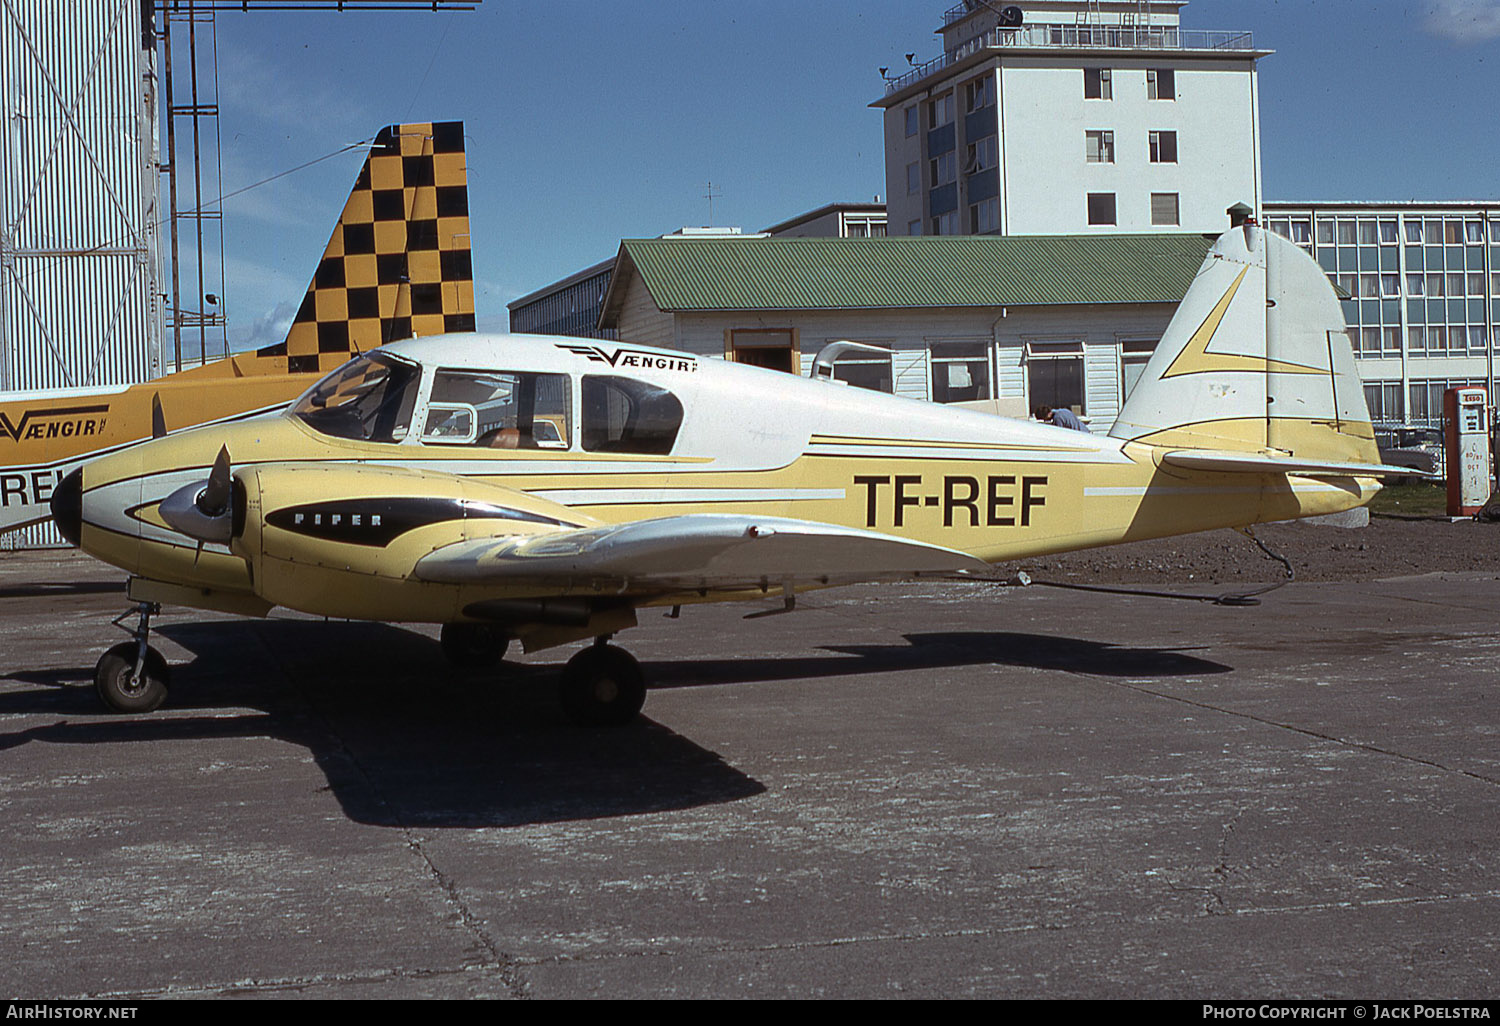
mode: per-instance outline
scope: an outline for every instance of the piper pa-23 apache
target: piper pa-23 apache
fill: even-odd
[[[592,638],[562,673],[562,705],[579,723],[627,723],[641,710],[647,685],[637,661],[606,640],[635,623],[639,608],[774,598],[791,608],[798,592],[856,582],[983,574],[991,563],[1052,552],[1343,511],[1369,501],[1382,475],[1410,474],[1409,468],[1381,466],[1339,305],[1323,272],[1302,250],[1250,223],[1217,240],[1108,437],[931,404],[678,352],[591,340],[514,336],[442,336],[401,341],[362,355],[322,379],[282,414],[174,433],[87,464],[58,485],[51,502],[57,526],[88,553],[128,571],[141,626],[99,661],[95,681],[105,703],[121,711],[149,711],[166,698],[167,664],[148,644],[149,617],[161,602],[261,616],[278,606],[329,617],[443,624],[443,649],[461,664],[497,660],[513,638],[530,651]]]

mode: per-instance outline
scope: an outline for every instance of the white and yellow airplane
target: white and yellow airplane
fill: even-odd
[[[646,682],[636,661],[605,640],[635,623],[640,607],[775,598],[790,606],[800,591],[856,582],[984,572],[990,563],[1033,555],[1346,510],[1369,501],[1381,476],[1410,470],[1381,466],[1339,306],[1322,270],[1295,246],[1250,224],[1217,241],[1108,438],[931,404],[676,352],[590,340],[487,335],[412,339],[359,357],[327,376],[281,415],[175,434],[91,463],[62,481],[51,501],[57,525],[88,552],[128,571],[142,626],[99,661],[96,684],[106,703],[120,710],[150,710],[166,697],[167,665],[147,644],[150,613],[162,602],[262,616],[278,606],[324,616],[443,624],[444,649],[459,662],[497,659],[513,638],[529,651],[594,637],[563,672],[563,705],[582,723],[624,723],[641,710]]]
[[[188,426],[227,422],[282,408],[353,355],[411,336],[474,330],[474,309],[463,122],[440,122],[388,126],[377,133],[285,341],[133,385],[0,392],[0,534],[47,521],[51,493],[62,478],[85,461]]]

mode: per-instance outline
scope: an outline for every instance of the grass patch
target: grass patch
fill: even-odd
[[[1445,515],[1447,507],[1446,485],[1441,484],[1419,483],[1388,484],[1369,503],[1370,512],[1377,514],[1383,513],[1410,516]]]

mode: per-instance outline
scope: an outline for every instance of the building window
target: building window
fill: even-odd
[[[1178,158],[1177,145],[1177,133],[1173,131],[1155,131],[1149,133],[1149,160],[1153,163],[1177,163]]]
[[[1148,99],[1172,101],[1176,99],[1175,84],[1175,71],[1171,69],[1147,69],[1147,78]]]
[[[1475,221],[1469,221],[1464,223],[1465,237],[1465,241],[1469,243],[1483,243],[1483,227],[1481,222]]]
[[[1381,296],[1385,298],[1399,298],[1399,275],[1395,274],[1382,274],[1380,277],[1380,288]]]
[[[1088,223],[1092,225],[1116,225],[1116,198],[1114,193],[1092,193],[1087,195]]]
[[[983,341],[935,342],[930,345],[931,389],[933,401],[943,403],[972,401],[990,399],[990,344]]]
[[[1065,408],[1081,415],[1086,412],[1084,381],[1083,343],[1079,341],[1061,341],[1057,342],[1029,342],[1026,347],[1028,387],[1028,404],[1031,408],[1044,404],[1056,409]]]
[[[1086,131],[1086,160],[1090,163],[1114,163],[1114,133],[1110,131]]]
[[[919,128],[919,107],[915,104],[905,109],[905,136],[910,137],[917,135]]]
[[[920,218],[908,221],[908,228],[907,232],[909,237],[918,237],[922,235]]]
[[[888,342],[866,344],[875,345],[887,350],[884,354],[863,350],[854,350],[841,355],[835,360],[832,370],[833,378],[855,387],[887,393],[894,392],[893,361]]]
[[[975,173],[993,168],[998,165],[997,157],[998,149],[996,136],[990,134],[968,145],[966,172]]]
[[[1337,243],[1341,245],[1352,245],[1356,243],[1356,225],[1354,221],[1341,219],[1336,222]]]
[[[794,329],[743,329],[729,331],[729,357],[732,361],[792,373],[800,373]]]
[[[921,182],[920,167],[918,162],[912,162],[907,165],[907,194],[912,195],[921,191]]]
[[[1401,402],[1401,382],[1371,382],[1364,385],[1366,403],[1372,421],[1398,423],[1404,421],[1404,413]]]
[[[1180,224],[1179,201],[1179,193],[1151,193],[1151,224],[1159,226],[1176,226]]]
[[[993,74],[988,74],[966,83],[964,87],[966,111],[972,113],[995,103],[996,92],[995,87],[995,78]]]
[[[1415,219],[1408,219],[1405,223],[1405,228],[1406,242],[1415,244],[1423,242],[1422,221]]]
[[[1084,68],[1084,99],[1099,99],[1108,100],[1112,99],[1112,71],[1108,68]]]
[[[930,162],[931,178],[931,188],[937,188],[956,181],[956,154],[951,150],[935,156]]]
[[[1122,400],[1128,398],[1138,382],[1156,347],[1158,340],[1121,340],[1121,392]]]
[[[1411,297],[1420,297],[1424,295],[1424,279],[1422,274],[1418,273],[1410,273],[1406,275],[1407,281],[1407,295]]]
[[[998,198],[991,198],[970,206],[970,234],[986,234],[998,231],[999,227]]]
[[[953,122],[955,114],[954,99],[953,93],[949,92],[929,103],[929,128],[935,129]]]
[[[958,212],[954,210],[935,216],[931,220],[931,234],[936,236],[941,235],[955,235],[959,233]]]
[[[843,233],[845,237],[854,238],[882,237],[886,236],[886,221],[878,216],[845,215]]]
[[[1311,240],[1311,226],[1308,220],[1302,219],[1270,218],[1266,223],[1268,229],[1281,235],[1299,245],[1305,247],[1309,245]]]

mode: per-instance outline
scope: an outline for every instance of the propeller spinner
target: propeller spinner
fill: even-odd
[[[202,542],[228,543],[232,532],[231,498],[232,494],[231,461],[226,447],[221,447],[207,480],[193,483],[179,488],[162,501],[159,512],[163,520],[176,531]]]

